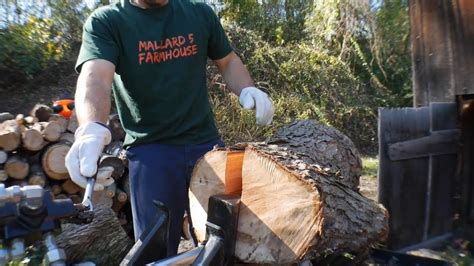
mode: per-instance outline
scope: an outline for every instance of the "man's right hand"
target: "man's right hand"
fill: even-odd
[[[108,167],[101,168],[97,171],[99,157],[100,157],[105,146],[111,142],[111,134],[108,128],[96,122],[88,122],[77,129],[75,133],[75,141],[65,158],[66,168],[67,168],[72,181],[84,188],[87,186],[87,179],[93,176],[97,173],[97,180],[93,190],[103,190],[105,186],[112,184],[115,181],[110,177],[114,168]]]

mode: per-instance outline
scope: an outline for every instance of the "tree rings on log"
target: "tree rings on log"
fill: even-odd
[[[70,144],[66,142],[60,142],[55,144],[54,144],[47,147],[42,157],[42,163],[43,169],[47,176],[53,179],[58,180],[64,180],[69,178],[69,174],[65,165],[65,158],[70,148]]]

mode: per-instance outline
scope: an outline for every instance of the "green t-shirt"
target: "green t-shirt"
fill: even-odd
[[[114,4],[95,10],[84,25],[82,45],[75,69],[79,71],[84,62],[94,59],[106,59],[116,66],[113,89],[117,109],[126,133],[125,146],[137,145],[143,143],[194,144],[202,143],[218,137],[218,132],[214,122],[214,117],[208,98],[206,83],[206,65],[208,57],[214,60],[223,58],[232,51],[231,47],[218,18],[210,7],[203,3],[194,3],[187,0],[170,0],[166,6],[160,8],[142,9],[133,5],[127,0],[121,0]]]

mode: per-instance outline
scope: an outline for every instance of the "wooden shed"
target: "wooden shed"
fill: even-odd
[[[414,107],[392,109],[383,107],[379,111],[379,201],[386,206],[390,214],[390,224],[389,247],[394,248],[401,248],[432,239],[450,235],[455,230],[473,224],[474,220],[474,1],[466,0],[409,0],[411,31]]]

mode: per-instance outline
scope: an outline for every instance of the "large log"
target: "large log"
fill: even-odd
[[[276,145],[254,143],[246,147],[244,154],[240,153],[243,158],[241,169],[242,190],[235,256],[244,263],[267,263],[271,264],[294,263],[304,260],[318,258],[329,253],[338,254],[349,252],[356,254],[365,254],[372,245],[385,239],[387,235],[387,212],[382,206],[364,197],[350,187],[338,181],[336,173],[308,163],[301,159],[301,154],[293,152],[289,148]],[[235,158],[239,151],[215,150],[207,154],[197,164],[192,176],[190,189],[191,213],[197,237],[205,234],[196,222],[206,217],[208,197],[217,194],[235,194],[238,190],[239,175],[238,162]]]
[[[62,233],[58,235],[57,239],[58,245],[65,250],[68,264],[79,263],[85,261],[90,261],[96,263],[96,265],[118,265],[131,247],[133,243],[121,226],[114,212],[109,208],[102,205],[94,205],[94,218],[92,223],[83,225],[64,224]]]
[[[18,124],[16,120],[6,120],[0,124],[0,149],[2,149],[6,151],[13,151],[19,146],[21,137],[20,136],[20,130]]]
[[[42,156],[42,163],[43,169],[47,176],[53,179],[58,180],[64,180],[70,178],[66,167],[65,166],[65,158],[70,148],[71,144],[67,142],[59,142],[46,147]]]
[[[9,157],[6,163],[5,164],[4,168],[8,176],[15,179],[21,180],[26,179],[24,178],[28,176],[29,170],[29,164],[26,158],[22,156],[18,155],[14,155],[10,157]]]
[[[334,177],[340,182],[358,191],[359,179],[362,173],[362,163],[359,152],[351,140],[345,135],[336,129],[319,123],[314,120],[300,120],[292,123],[278,130],[276,134],[267,142],[277,144],[299,154],[301,159],[306,163],[318,165],[320,167],[335,173]]]

